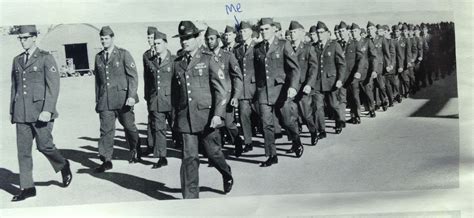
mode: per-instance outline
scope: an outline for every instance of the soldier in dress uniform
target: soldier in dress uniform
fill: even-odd
[[[316,145],[318,140],[317,135],[317,128],[314,119],[314,112],[312,99],[315,92],[314,89],[318,68],[317,58],[314,47],[307,43],[303,42],[305,32],[303,27],[298,21],[291,21],[289,27],[291,39],[290,41],[297,58],[300,69],[300,82],[299,80],[300,89],[295,99],[295,101],[298,105],[300,116],[310,131],[311,137],[311,145]],[[295,152],[290,149],[288,153]]]
[[[415,61],[414,71],[415,75],[415,84],[414,91],[418,91],[420,88],[422,84],[423,76],[422,64],[424,56],[424,50],[423,52],[424,46],[424,41],[421,35],[421,33],[420,26],[416,25],[414,28],[414,36],[413,36],[415,43],[416,46]]]
[[[431,48],[431,34],[429,33],[428,26],[427,24],[422,23],[420,26],[422,33],[421,32],[421,37],[423,41],[423,55],[424,59],[421,66],[422,70],[422,87],[426,87],[428,83],[429,84],[431,85],[433,83],[432,72],[433,67],[431,66],[433,65],[432,60],[430,53]]]
[[[399,86],[399,82],[396,70],[395,68],[396,64],[396,51],[395,40],[391,36],[390,27],[386,25],[382,26],[383,31],[379,30],[379,34],[387,40],[389,46],[390,60],[384,60],[384,74],[386,89],[387,96],[389,104],[389,107],[393,107],[394,102],[398,95]]]
[[[335,41],[330,39],[329,30],[324,22],[318,21],[316,27],[316,31],[318,39],[318,43],[316,45],[316,51],[318,59],[318,70],[315,87],[315,94],[313,100],[316,106],[315,119],[318,124],[319,132],[318,139],[322,139],[326,137],[325,124],[324,119],[325,115],[324,108],[324,101],[326,97],[328,101],[328,107],[332,110],[336,124],[334,129],[338,135],[342,130],[342,126],[345,121],[345,118],[340,116],[339,109],[340,102],[337,95],[339,90],[343,85],[342,81],[345,76],[346,70],[344,53],[340,45]]]
[[[20,192],[13,197],[12,201],[21,201],[27,198],[36,196],[36,191],[33,179],[33,171],[32,148],[33,140],[36,140],[36,147],[48,160],[52,166],[55,172],[61,171],[62,177],[63,187],[67,187],[71,183],[72,177],[69,161],[63,157],[57,149],[53,141],[52,133],[54,122],[58,117],[56,106],[59,94],[60,82],[60,76],[57,70],[57,66],[53,57],[49,52],[39,49],[36,45],[37,31],[35,25],[21,25],[18,30],[18,38],[24,50],[22,53],[14,57],[11,72],[11,88],[10,109],[11,123],[16,125],[16,133],[19,168]]]
[[[98,143],[99,151],[99,157],[103,163],[94,170],[98,173],[112,169],[112,160],[115,131],[115,123],[117,119],[124,126],[126,139],[130,149],[130,157],[129,162],[134,163],[138,161],[141,155],[137,149],[139,142],[138,131],[135,122],[134,105],[139,102],[137,93],[138,83],[138,77],[135,63],[132,57],[128,51],[114,45],[114,31],[108,26],[103,26],[99,34],[101,42],[104,49],[97,54],[95,58],[95,69],[96,111],[99,115],[100,121],[100,138]]]
[[[171,87],[172,74],[174,71],[173,66],[174,68],[173,61],[177,58],[167,48],[167,35],[157,30],[154,31],[154,47],[155,55],[144,60],[145,76],[144,74],[145,88],[145,96],[147,96],[147,106],[148,110],[151,114],[151,126],[153,137],[154,157],[159,158],[158,162],[153,165],[153,168],[159,168],[168,164],[166,157],[167,155],[167,144],[166,135],[167,125],[172,126],[172,118]]]
[[[224,31],[223,36],[223,43],[224,41],[222,48],[223,49],[232,53],[237,43],[236,42],[236,37],[237,37],[235,28],[231,26],[227,25]]]
[[[374,65],[374,61],[376,57],[374,45],[373,45],[372,41],[366,38],[362,38],[361,32],[361,28],[357,24],[353,23],[351,27],[351,32],[357,46],[357,53],[355,66],[354,73],[352,80],[350,92],[353,103],[351,110],[351,120],[353,124],[360,124],[360,109],[361,105],[360,92],[362,92],[364,99],[366,107],[369,112],[370,117],[375,117],[375,113],[373,97],[373,80],[377,73],[373,71]],[[372,72],[369,76],[368,72]]]
[[[285,34],[282,31],[281,23],[279,22],[274,22],[274,25],[273,26],[276,33],[275,36],[279,39],[285,39],[283,34]]]
[[[373,93],[374,97],[374,101],[379,102],[381,104],[376,103],[376,105],[382,107],[383,111],[387,110],[389,105],[386,90],[384,75],[384,63],[389,62],[390,58],[390,54],[388,41],[383,37],[378,34],[378,29],[382,30],[382,26],[378,24],[377,26],[373,23],[369,21],[367,25],[369,39],[371,40],[374,45],[376,54],[374,62],[375,65],[373,70],[376,72],[376,77],[377,78],[373,79],[374,85]]]
[[[338,43],[341,39],[341,37],[339,33],[339,26],[337,23],[334,28],[334,33],[335,39]]]
[[[262,18],[259,22],[260,29],[264,40],[256,45],[254,48],[255,76],[257,89],[256,96],[259,106],[259,111],[263,128],[263,132],[265,147],[265,154],[269,158],[259,166],[266,167],[278,163],[275,141],[275,114],[278,114],[292,139],[292,148],[295,152],[298,158],[303,154],[303,147],[300,140],[297,119],[297,107],[293,100],[296,95],[299,88],[300,72],[296,55],[289,42],[283,39],[276,38],[273,19],[269,18]]]
[[[149,100],[149,96],[147,96],[149,88],[148,87],[149,84],[146,79],[146,75],[150,75],[150,72],[148,72],[150,69],[146,67],[145,62],[150,59],[156,55],[156,53],[154,45],[154,34],[157,30],[157,28],[150,25],[147,29],[147,41],[150,47],[149,49],[144,52],[143,56],[143,60],[144,72],[143,71],[145,91],[144,98],[147,102],[147,104]],[[147,134],[147,148],[142,154],[142,156],[148,156],[148,155],[153,153],[154,147],[153,149],[154,141],[154,135],[152,131],[151,122],[152,124],[152,112],[148,110]]]
[[[227,82],[231,84],[229,90],[227,90],[230,97],[230,100],[226,108],[226,116],[224,121],[225,125],[223,128],[226,132],[231,140],[231,144],[235,145],[235,149],[234,153],[237,158],[242,154],[243,150],[243,142],[239,135],[239,130],[235,122],[234,115],[235,117],[234,109],[238,107],[238,100],[241,96],[243,87],[242,80],[242,73],[237,60],[232,52],[219,48],[219,33],[214,29],[208,27],[204,35],[206,44],[209,50],[213,53],[213,57],[215,61],[219,63],[220,68],[224,71],[225,79]]]
[[[414,61],[412,49],[413,46],[412,41],[409,37],[409,30],[407,25],[403,24],[401,29],[403,37],[401,37],[400,46],[400,51],[403,50],[403,52],[400,52],[400,55],[403,55],[404,65],[403,71],[401,73],[401,87],[400,91],[401,91],[403,97],[407,98],[411,90],[412,81],[412,77],[411,73],[413,68]]]
[[[349,89],[355,72],[353,71],[355,66],[357,45],[352,38],[347,25],[343,20],[338,26],[339,28],[338,32],[341,38],[339,43],[344,53],[346,66],[346,72],[341,80],[343,85],[340,89],[339,87],[337,96],[340,103],[339,108],[339,115],[343,121],[342,125],[343,129],[346,126],[345,123],[346,108],[348,103],[350,106],[355,103],[347,100],[352,100],[347,95],[347,89]]]
[[[190,21],[180,21],[178,28],[178,35],[173,36],[180,38],[182,48],[184,52],[174,62],[173,83],[178,88],[172,89],[173,109],[175,112],[175,118],[174,129],[181,134],[183,139],[182,160],[180,173],[182,193],[185,199],[192,198],[199,198],[199,160],[198,145],[202,144],[205,149],[207,156],[223,177],[224,192],[227,193],[231,191],[233,183],[233,179],[230,167],[226,162],[225,158],[220,145],[221,140],[218,128],[223,126],[226,115],[226,107],[228,103],[230,85],[225,78],[225,74],[213,57],[213,53],[206,50],[198,44],[197,38],[202,30],[198,30],[196,26]]]
[[[237,60],[242,71],[243,85],[242,93],[239,98],[239,114],[242,131],[243,133],[245,146],[243,152],[247,152],[253,150],[252,141],[252,125],[258,124],[258,122],[252,120],[252,113],[256,115],[257,111],[255,104],[254,97],[256,88],[255,81],[254,52],[253,52],[255,44],[256,44],[252,37],[252,27],[249,22],[242,21],[239,26],[239,30],[242,37],[242,42],[234,49],[234,53]]]

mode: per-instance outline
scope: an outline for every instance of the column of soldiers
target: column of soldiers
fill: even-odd
[[[349,25],[342,21],[331,32],[324,22],[319,21],[307,31],[298,21],[291,21],[287,31],[283,32],[280,24],[271,18],[261,18],[256,25],[243,21],[234,27],[227,25],[222,35],[212,27],[200,31],[192,21],[181,21],[178,26],[178,34],[172,38],[179,38],[182,48],[175,54],[168,49],[168,37],[154,26],[147,29],[147,37],[150,48],[143,55],[144,98],[148,108],[148,147],[142,152],[135,122],[134,105],[138,103],[138,74],[134,60],[128,51],[114,44],[115,33],[108,25],[101,28],[99,36],[104,49],[95,56],[95,108],[100,120],[99,158],[103,163],[94,169],[97,174],[113,169],[112,161],[116,119],[123,125],[130,150],[129,163],[139,162],[143,156],[151,154],[158,160],[151,168],[160,168],[167,165],[167,131],[171,130],[173,144],[183,152],[180,173],[183,198],[199,198],[199,153],[203,154],[222,176],[225,194],[230,192],[234,183],[232,173],[222,149],[226,137],[234,149],[234,155],[238,157],[254,148],[252,137],[259,133],[263,135],[266,161],[261,162],[260,167],[269,167],[279,162],[275,141],[285,132],[292,145],[285,153],[294,153],[297,158],[303,156],[304,149],[300,136],[304,124],[311,135],[310,146],[327,137],[326,119],[335,120],[334,132],[339,135],[347,123],[361,124],[362,105],[369,117],[374,119],[379,108],[384,111],[437,80],[455,72],[454,23],[447,23],[414,25],[405,23],[389,26],[368,22],[365,29],[354,23]],[[19,201],[36,195],[32,175],[31,145],[34,138],[39,151],[46,155],[56,172],[61,171],[64,187],[68,186],[72,179],[69,163],[53,145],[51,131],[58,114],[55,107],[59,93],[59,76],[54,58],[48,53],[35,47],[37,33],[35,25],[26,25],[19,28],[19,38],[25,51],[13,59],[10,115],[17,128],[17,139],[21,192],[11,200]],[[349,109],[350,119],[346,120],[346,109]]]

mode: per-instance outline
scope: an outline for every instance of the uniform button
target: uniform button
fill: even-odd
[[[107,83],[107,86],[111,85],[109,84],[111,83]]]
[[[269,79],[269,76],[267,76],[266,79]]]
[[[192,101],[192,98],[187,99],[190,101]]]
[[[26,93],[28,92],[23,92],[24,95],[28,94]]]
[[[161,70],[157,70],[158,74],[160,71]]]
[[[160,78],[159,74],[157,77],[158,78]]]
[[[246,66],[245,62],[243,65],[244,66]]]
[[[190,83],[187,83],[187,86],[190,86]]]
[[[23,74],[27,73],[25,72],[27,71],[23,71]]]
[[[244,62],[246,59],[247,58],[243,58]],[[244,63],[244,65],[245,65],[245,64]]]
[[[243,76],[246,76],[246,74],[243,74]]]
[[[108,70],[107,72],[106,70],[106,74],[109,74]]]
[[[186,75],[186,78],[189,78],[189,75]]]
[[[160,90],[160,87],[156,88],[159,90]]]
[[[105,78],[108,80],[109,78],[110,77]]]
[[[105,67],[108,68],[108,66]]]
[[[188,93],[191,93],[190,89],[189,91],[188,89]]]
[[[265,64],[266,67],[268,67],[268,64]]]
[[[159,84],[160,84],[160,81],[156,82]]]
[[[26,88],[26,85],[23,85],[24,88]]]
[[[265,58],[265,61],[267,61],[267,58]]]
[[[23,78],[23,81],[26,81],[26,78]]]
[[[270,71],[266,70],[266,74],[267,73]]]

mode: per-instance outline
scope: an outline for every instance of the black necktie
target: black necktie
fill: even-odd
[[[296,45],[292,45],[294,51],[296,51],[297,47]]]
[[[267,41],[265,41],[265,51],[268,52],[269,48],[269,42]]]
[[[160,56],[158,59],[158,65],[161,65],[162,59]]]
[[[246,53],[248,49],[248,45],[246,43],[244,46],[244,53]]]
[[[27,51],[25,54],[25,59],[24,64],[26,65],[28,61],[29,55],[29,54]]]
[[[189,65],[189,64],[191,60],[191,55],[188,53],[186,56],[187,65]]]
[[[108,63],[109,55],[110,54],[106,51],[105,55],[105,59],[106,63]]]
[[[323,43],[319,44],[319,47],[322,52],[323,48],[323,44],[321,44]]]

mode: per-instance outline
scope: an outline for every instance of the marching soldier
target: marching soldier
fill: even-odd
[[[242,74],[238,62],[233,53],[219,48],[219,33],[215,30],[210,27],[208,27],[205,33],[205,42],[209,50],[213,53],[213,57],[220,67],[224,72],[225,78],[226,81],[231,84],[229,90],[227,90],[230,97],[230,101],[226,108],[226,115],[224,121],[225,125],[224,128],[231,140],[231,143],[235,145],[235,156],[238,157],[242,154],[243,150],[243,142],[239,135],[239,130],[234,121],[234,108],[238,108],[238,100],[242,93]]]
[[[247,152],[253,150],[252,141],[252,124],[256,124],[259,122],[252,122],[251,115],[257,111],[255,107],[254,96],[256,88],[255,83],[254,53],[253,51],[256,43],[252,38],[252,27],[249,22],[242,21],[239,26],[240,32],[242,36],[243,41],[234,49],[234,53],[237,60],[242,71],[243,85],[242,93],[239,98],[239,114],[242,131],[243,133],[245,146],[243,152]]]
[[[378,35],[378,30],[383,31],[382,26],[378,24],[377,26],[369,21],[367,27],[369,34],[369,38],[374,45],[376,54],[375,57],[373,71],[377,72],[376,73],[376,77],[373,82],[374,82],[374,88],[373,95],[374,97],[378,95],[379,99],[374,98],[374,101],[378,102],[380,100],[383,111],[386,111],[388,108],[388,100],[386,92],[385,80],[383,75],[384,73],[384,63],[389,62],[390,58],[390,54],[388,41],[383,37]]]
[[[221,48],[227,51],[232,52],[236,46],[236,32],[235,28],[227,25],[224,31],[223,37],[225,39],[223,40],[224,44]],[[218,34],[217,36],[219,36]]]
[[[357,45],[357,49],[356,64],[354,71],[354,75],[352,79],[351,92],[351,98],[354,103],[351,109],[352,124],[360,124],[360,109],[361,105],[360,92],[362,91],[363,96],[365,99],[365,104],[369,112],[369,116],[373,118],[375,115],[373,96],[373,80],[377,72],[373,71],[375,56],[375,51],[373,43],[367,38],[362,38],[361,31],[360,27],[357,24],[353,23],[351,27],[352,35]],[[368,72],[373,72],[369,76]]]
[[[330,39],[329,30],[324,22],[318,21],[316,27],[316,31],[318,39],[318,42],[316,46],[316,51],[318,59],[318,70],[315,88],[315,94],[313,98],[316,108],[316,115],[315,119],[318,124],[319,132],[319,139],[322,139],[326,137],[325,124],[324,119],[325,115],[324,108],[324,101],[327,97],[329,107],[334,113],[335,121],[336,123],[335,130],[338,135],[342,131],[342,127],[345,117],[340,117],[339,108],[340,103],[337,96],[337,90],[343,86],[342,79],[343,81],[346,69],[343,50],[339,44],[335,41]]]
[[[154,46],[154,34],[157,30],[157,28],[155,27],[149,26],[147,29],[147,41],[150,47],[150,49],[146,50],[143,55],[143,59],[144,73],[143,72],[145,91],[144,98],[147,102],[148,104],[149,99],[148,92],[149,88],[148,87],[149,83],[147,82],[146,75],[150,75],[149,68],[145,67],[146,65],[146,61],[150,59],[156,55],[156,52]],[[152,121],[152,112],[148,110],[147,136],[147,147],[146,151],[142,153],[142,156],[147,156],[152,153],[153,153],[154,138],[154,134],[152,133],[152,129],[151,125]]]
[[[395,40],[391,36],[390,29],[387,25],[383,25],[383,32],[379,33],[387,40],[389,47],[390,59],[384,61],[384,68],[385,74],[384,74],[387,96],[389,104],[389,107],[393,107],[395,99],[398,99],[399,91],[399,86],[400,86],[396,68],[396,47]]]
[[[413,36],[415,43],[416,46],[415,61],[414,71],[415,75],[415,91],[418,91],[421,86],[421,83],[423,79],[422,64],[424,56],[423,57],[424,51],[423,52],[424,46],[424,41],[421,35],[421,33],[420,26],[416,25],[414,28],[414,36]]]
[[[260,31],[263,37],[263,41],[254,46],[255,75],[257,87],[256,96],[259,106],[259,111],[263,128],[263,132],[265,147],[265,155],[269,157],[265,162],[261,163],[260,167],[267,167],[278,163],[275,141],[275,114],[278,113],[282,119],[284,125],[293,141],[292,148],[295,152],[298,158],[303,154],[303,147],[300,140],[299,131],[297,122],[297,107],[293,100],[297,93],[299,86],[300,74],[297,57],[289,42],[283,39],[277,39],[273,19],[269,18],[263,18],[259,21]]]
[[[428,83],[430,86],[433,82],[432,73],[432,58],[430,54],[431,46],[431,34],[429,34],[428,27],[426,24],[422,23],[420,26],[421,30],[422,31],[421,36],[423,43],[423,56],[425,60],[423,61],[422,62],[422,67],[421,65],[422,71],[422,87],[426,87]]]
[[[338,94],[337,94],[339,102],[340,102],[339,107],[339,115],[342,119],[342,127],[345,128],[345,118],[347,103],[351,105],[355,103],[346,100],[351,99],[347,97],[347,89],[350,88],[350,85],[355,72],[354,73],[354,68],[356,60],[356,56],[357,46],[353,39],[351,37],[347,24],[342,20],[338,26],[339,27],[338,34],[340,35],[341,39],[339,43],[344,53],[345,60],[346,66],[346,72],[341,80],[344,85],[338,89]]]
[[[407,25],[403,24],[401,29],[403,37],[401,38],[400,47],[400,51],[405,50],[402,52],[400,52],[400,55],[404,55],[403,59],[404,61],[404,67],[402,72],[401,73],[401,92],[403,97],[407,98],[409,93],[411,90],[412,79],[411,72],[413,68],[414,58],[413,59],[412,45],[413,47],[412,41],[409,37],[409,30]]]
[[[100,123],[100,138],[98,143],[99,151],[99,156],[103,164],[94,170],[99,173],[112,169],[112,159],[115,130],[115,123],[118,117],[119,122],[123,125],[125,132],[126,140],[130,148],[130,156],[129,163],[136,163],[140,158],[140,153],[137,153],[137,148],[139,141],[138,131],[135,122],[134,106],[138,101],[137,89],[138,85],[138,77],[134,60],[128,51],[114,45],[114,33],[109,26],[103,26],[100,32],[100,39],[104,49],[97,54],[95,58],[95,78],[96,100],[96,112],[99,113]]]
[[[20,192],[11,199],[15,202],[24,200],[27,198],[36,196],[36,191],[32,173],[33,168],[32,151],[32,143],[35,138],[37,148],[48,160],[56,172],[61,171],[62,177],[63,187],[67,187],[71,183],[72,177],[69,161],[62,156],[55,146],[52,135],[54,121],[58,116],[56,106],[59,94],[60,82],[60,76],[58,72],[56,63],[52,55],[47,52],[36,47],[37,30],[35,25],[24,25],[19,27],[19,33],[18,38],[22,46],[25,51],[18,55],[13,60],[11,75],[11,88],[10,109],[11,123],[16,125],[16,131],[19,167]]]
[[[190,21],[182,21],[179,23],[178,34],[173,37],[179,37],[184,52],[174,61],[173,84],[178,87],[172,90],[173,107],[175,112],[175,120],[174,129],[182,135],[183,141],[183,154],[180,174],[183,198],[187,199],[192,198],[199,198],[199,161],[198,144],[202,144],[210,160],[217,169],[223,175],[224,192],[227,193],[231,191],[233,183],[233,179],[230,167],[226,162],[225,158],[220,145],[220,134],[218,128],[223,126],[223,121],[228,101],[228,91],[230,88],[228,83],[225,79],[225,74],[213,57],[213,53],[207,51],[198,44],[197,38],[202,30],[198,30],[194,24]]]
[[[167,35],[157,30],[154,31],[154,47],[155,55],[144,60],[145,76],[145,96],[147,96],[147,107],[151,114],[151,126],[153,137],[154,158],[155,157],[159,158],[158,162],[153,165],[153,168],[159,168],[168,164],[166,157],[167,153],[167,142],[166,137],[167,123],[170,127],[172,124],[171,84],[173,69],[173,62],[176,58],[167,48]]]
[[[311,145],[316,145],[318,140],[317,135],[317,128],[314,119],[314,111],[312,107],[312,100],[314,93],[314,88],[317,74],[318,66],[316,54],[314,48],[309,44],[307,44],[302,41],[305,33],[304,28],[298,21],[291,21],[289,28],[292,46],[294,51],[295,51],[300,69],[300,79],[299,83],[301,88],[294,101],[298,104],[300,116],[309,129],[311,136]],[[292,149],[288,153],[294,152]]]
[[[403,88],[405,84],[403,76],[407,68],[406,67],[407,63],[406,61],[407,41],[403,36],[402,38],[401,31],[399,25],[398,26],[394,26],[392,27],[394,36],[394,40],[396,55],[396,62],[395,66],[397,74],[399,78],[400,84],[398,94],[396,98],[395,99],[400,103],[402,102]]]

